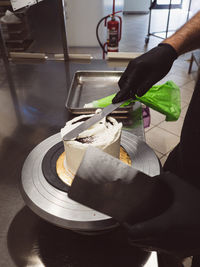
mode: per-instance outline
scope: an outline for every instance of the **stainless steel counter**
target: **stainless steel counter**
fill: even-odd
[[[84,63],[68,62],[69,63],[49,61],[41,63],[21,63],[11,65],[16,94],[9,90],[7,81],[4,77],[0,78],[0,120],[1,124],[0,131],[0,210],[1,214],[0,219],[0,245],[1,249],[0,266],[10,267],[15,266],[53,266],[57,267],[68,266],[94,267],[99,266],[141,266],[146,260],[148,253],[129,246],[126,241],[125,235],[122,229],[118,229],[104,235],[94,236],[84,236],[65,229],[60,228],[42,220],[25,206],[20,194],[19,187],[21,176],[21,171],[24,161],[31,150],[40,142],[50,136],[58,132],[64,124],[71,116],[66,109],[65,105],[68,89],[74,72],[78,70],[123,70],[123,68],[108,67],[106,62],[99,60],[95,60],[88,64]],[[134,123],[130,122],[126,124],[132,132],[143,139],[144,135],[143,126],[141,118],[141,106],[138,104],[134,106],[133,117]]]

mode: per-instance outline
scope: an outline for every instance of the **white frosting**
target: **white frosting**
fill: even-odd
[[[78,138],[68,141],[63,140],[66,154],[66,165],[69,170],[74,174],[75,174],[81,162],[84,155],[85,151],[88,147],[90,145],[94,146],[100,149],[117,158],[119,158],[120,148],[120,139],[121,135],[122,123],[118,123],[115,119],[111,117],[107,117],[107,122],[106,117],[86,130],[79,135]],[[64,128],[61,129],[61,135],[63,139],[64,135],[82,123],[81,119],[87,118],[93,116],[91,115],[82,115],[75,118],[67,122]],[[91,137],[92,143],[81,143],[75,139],[85,138],[87,137]]]

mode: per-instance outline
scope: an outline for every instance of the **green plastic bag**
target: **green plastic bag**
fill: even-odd
[[[85,104],[84,107],[85,108],[103,108],[107,106],[112,103],[112,99],[115,97],[116,93],[113,94],[108,96],[97,100],[94,100],[93,102]],[[129,105],[135,101],[131,100],[127,100],[126,102],[121,105],[121,107],[123,107]]]
[[[136,97],[137,100],[157,111],[165,115],[166,115],[166,121],[174,121],[178,120],[179,117],[181,112],[180,89],[173,81],[167,81],[165,84],[161,85],[155,85],[144,95],[140,97]]]
[[[135,101],[139,101],[149,107],[165,115],[166,115],[166,121],[175,121],[179,118],[181,111],[180,92],[180,88],[172,81],[167,81],[167,82],[161,85],[155,85],[150,88],[146,94],[140,97],[136,96],[136,100],[129,100],[124,103],[121,107],[129,105]],[[84,105],[85,108],[102,108],[112,103],[112,100],[116,94],[111,94],[113,95],[108,96]]]

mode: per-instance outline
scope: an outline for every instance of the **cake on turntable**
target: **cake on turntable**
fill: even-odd
[[[68,141],[63,140],[65,151],[61,154],[57,160],[56,165],[56,171],[59,178],[70,187],[76,172],[80,164],[86,150],[90,146],[94,146],[115,157],[119,158],[127,164],[131,165],[131,160],[129,156],[120,144],[121,135],[122,123],[118,123],[117,120],[112,117],[108,116],[92,126],[87,130],[83,132],[75,139]],[[93,115],[81,115],[67,122],[64,128],[61,129],[61,137],[63,138],[67,132],[68,132],[82,123],[86,119]],[[97,112],[101,110],[97,110]]]
[[[50,169],[50,177],[52,170],[57,176],[56,169],[56,163],[59,157],[64,151],[62,140],[60,133],[58,133],[46,139],[35,147],[28,156],[23,166],[22,173],[22,183],[21,190],[25,203],[40,217],[52,223],[61,227],[77,231],[86,232],[92,232],[108,230],[118,225],[115,220],[108,216],[91,209],[69,199],[67,191],[69,187],[58,178],[62,189],[60,189],[45,178],[42,168],[46,157],[46,162],[48,162],[48,169]],[[120,144],[126,152],[130,158],[133,167],[151,176],[159,175],[160,171],[160,164],[153,150],[142,140],[133,134],[127,131],[122,131]]]
[[[60,133],[51,136],[36,146],[29,154],[24,164],[22,171],[22,195],[27,205],[38,215],[42,218],[58,226],[80,232],[90,233],[106,231],[119,225],[115,220],[108,216],[80,204],[68,198],[68,190],[73,178],[75,172],[79,165],[85,149],[92,143],[106,152],[110,153],[113,156],[118,157],[126,163],[143,172],[150,176],[154,176],[160,174],[160,164],[153,150],[142,140],[130,132],[126,131],[121,131],[122,125],[111,118],[100,122],[94,127],[84,132],[83,136],[78,136],[79,140],[67,141],[63,146],[63,141]],[[70,125],[75,128],[75,124],[80,118],[72,120]],[[63,134],[65,134],[65,127]]]

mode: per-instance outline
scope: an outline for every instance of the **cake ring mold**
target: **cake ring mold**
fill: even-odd
[[[26,204],[40,217],[58,226],[76,231],[91,233],[90,232],[104,231],[111,229],[117,226],[118,224],[115,220],[108,216],[82,205],[68,198],[67,192],[60,190],[48,182],[44,176],[42,169],[43,160],[48,151],[57,144],[62,141],[60,133],[58,133],[48,138],[36,146],[29,154],[23,166],[22,172],[21,189],[22,195]],[[121,145],[130,157],[132,166],[137,169],[151,176],[159,175],[160,171],[160,163],[154,151],[142,140],[133,134],[127,131],[122,131],[121,141]],[[57,153],[57,157],[62,154],[61,150]]]

